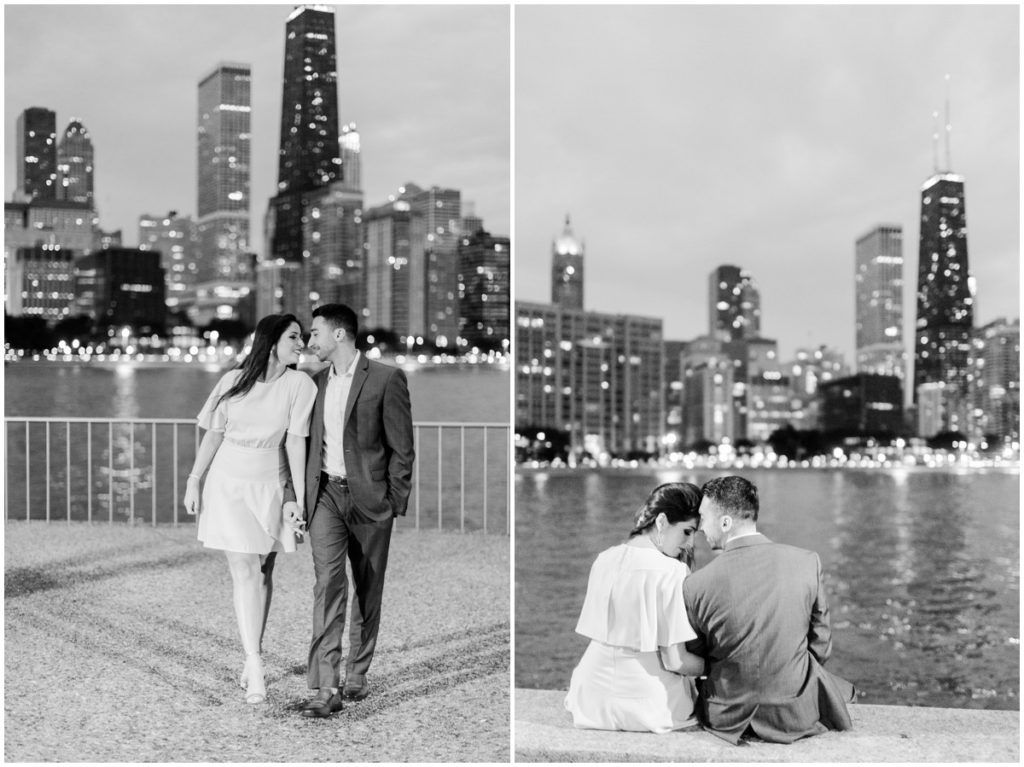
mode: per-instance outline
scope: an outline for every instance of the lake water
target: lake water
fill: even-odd
[[[194,418],[223,372],[196,365],[179,364],[162,367],[93,365],[74,363],[20,362],[4,366],[4,412],[6,416],[165,418]],[[510,373],[507,369],[481,365],[423,367],[407,372],[414,421],[509,422]]]
[[[761,502],[759,529],[772,539],[817,551],[823,562],[832,613],[834,648],[828,667],[857,685],[864,703],[1007,709],[1019,709],[1019,561],[1019,471],[975,471],[765,470],[744,472],[758,486]],[[703,482],[717,474],[691,471],[518,471],[515,477],[516,686],[567,690],[570,673],[588,643],[574,632],[591,564],[598,552],[625,539],[634,512],[652,488],[665,481]],[[714,556],[698,535],[698,567]]]
[[[185,476],[194,458],[198,430],[192,425],[152,425],[144,422],[137,425],[55,425],[14,423],[7,425],[6,507],[9,518],[45,519],[50,518],[175,521]],[[417,457],[409,515],[415,525],[507,533],[510,519],[508,429],[458,428],[458,424],[509,423],[510,372],[497,366],[454,365],[417,368],[408,372],[414,423],[443,422],[457,425],[439,430],[427,426],[417,430]],[[192,421],[222,373],[195,365],[147,366],[104,366],[70,363],[24,362],[5,365],[4,408],[6,417],[174,418]]]

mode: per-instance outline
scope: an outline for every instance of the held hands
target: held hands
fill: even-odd
[[[306,522],[304,512],[296,501],[286,501],[283,506],[284,517],[286,524],[294,530],[295,534],[301,538],[305,533]]]
[[[193,516],[199,512],[200,504],[200,484],[198,476],[194,475],[190,475],[187,480],[184,502],[185,510],[188,515]]]

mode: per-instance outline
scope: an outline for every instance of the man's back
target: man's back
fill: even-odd
[[[820,712],[833,724],[835,711],[819,712],[818,687],[824,670],[819,667],[831,654],[831,632],[820,562],[816,553],[772,542],[758,533],[730,540],[720,556],[704,568],[691,574],[683,585],[688,617],[699,638],[687,647],[710,660],[707,679],[702,684],[700,707],[705,726],[735,743],[748,725],[762,738],[785,743],[826,730]],[[839,724],[848,719],[843,706]]]

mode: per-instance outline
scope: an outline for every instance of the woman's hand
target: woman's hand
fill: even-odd
[[[704,671],[704,659],[687,651],[684,642],[664,647],[659,647],[659,654],[663,667],[668,671],[686,676],[696,677],[702,675]]]
[[[304,512],[297,502],[292,501],[284,502],[283,509],[285,522],[299,534],[304,534],[306,522]]]
[[[185,510],[188,515],[193,516],[199,512],[201,495],[200,492],[200,484],[198,476],[194,475],[190,475],[187,480],[184,502]]]

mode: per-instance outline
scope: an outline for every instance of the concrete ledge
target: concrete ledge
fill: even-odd
[[[830,732],[786,745],[752,741],[734,747],[712,734],[697,730],[660,735],[575,729],[562,704],[564,691],[516,689],[514,700],[515,721],[514,742],[515,761],[525,762],[790,762],[809,763],[836,762],[1020,762],[1020,712],[853,704],[850,709],[855,729],[844,732]]]

